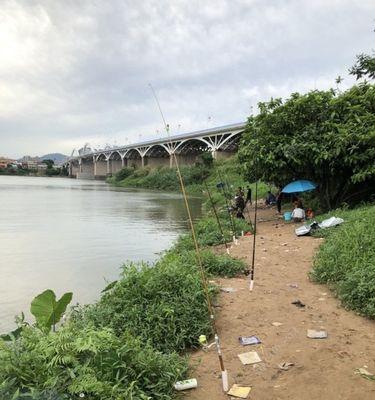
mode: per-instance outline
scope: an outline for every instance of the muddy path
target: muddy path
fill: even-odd
[[[320,400],[325,399],[348,399],[369,400],[375,399],[375,383],[354,373],[357,368],[366,367],[370,372],[375,373],[375,323],[344,309],[326,286],[313,283],[307,278],[315,252],[322,240],[310,237],[295,237],[293,225],[284,223],[276,217],[273,210],[262,210],[259,215],[261,221],[258,225],[257,250],[254,290],[250,294],[248,277],[243,276],[232,279],[216,279],[221,286],[233,288],[237,291],[231,293],[221,292],[217,306],[217,323],[221,340],[224,359],[229,375],[230,386],[234,383],[252,386],[249,399],[259,400],[288,399]],[[186,393],[186,400],[211,400],[229,399],[222,391],[219,366],[215,349],[206,352],[198,351],[192,355],[192,365],[196,366],[193,375],[198,381],[198,388]],[[239,245],[232,248],[232,254],[250,265],[252,244],[252,237],[245,237],[240,240]],[[253,365],[242,365],[237,354],[256,350],[263,362]],[[263,344],[251,346],[241,346],[237,338],[242,335],[257,335]],[[307,339],[307,329],[327,330],[327,339]],[[286,371],[279,369],[278,364],[288,362],[295,364]],[[300,308],[290,303],[299,299],[306,307]],[[281,326],[273,326],[273,322],[280,322]]]

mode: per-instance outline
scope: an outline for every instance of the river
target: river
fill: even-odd
[[[121,265],[127,260],[152,262],[175,241],[179,234],[187,230],[186,212],[180,195],[153,191],[135,190],[111,187],[104,182],[57,178],[23,177],[0,176],[0,277],[0,334],[14,328],[14,315],[24,311],[29,321],[34,321],[29,313],[30,303],[34,296],[48,288],[53,289],[59,298],[66,291],[73,291],[73,303],[88,303],[96,300],[108,281],[112,281],[118,277]],[[201,199],[191,198],[190,203],[194,217],[199,216],[201,208]]]

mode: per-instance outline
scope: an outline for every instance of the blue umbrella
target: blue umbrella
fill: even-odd
[[[313,182],[308,180],[298,180],[293,182],[292,182],[285,186],[282,191],[284,193],[294,193],[303,192],[313,190],[318,186]]]

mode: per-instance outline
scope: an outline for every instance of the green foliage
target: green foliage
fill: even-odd
[[[48,169],[52,169],[52,168],[54,165],[54,161],[50,159],[45,159],[47,160],[43,160],[42,163],[46,164]]]
[[[343,93],[337,93],[333,90],[325,91],[312,91],[304,95],[296,93],[283,103],[282,99],[273,99],[267,103],[259,103],[259,115],[250,117],[240,147],[240,158],[244,164],[247,176],[253,179],[256,174],[261,180],[282,186],[295,179],[309,179],[319,184],[318,193],[323,209],[331,209],[338,206],[343,202],[355,202],[369,196],[374,191],[375,175],[375,86],[365,83],[354,87]]]
[[[344,224],[336,228],[324,230],[325,241],[320,247],[315,259],[314,266],[311,275],[314,280],[321,283],[327,283],[333,288],[337,295],[347,307],[353,309],[370,318],[375,319],[375,236],[373,227],[375,223],[375,205],[352,210],[336,210],[331,214],[344,218]],[[332,215],[326,215],[319,218],[326,218]]]
[[[203,268],[208,276],[214,276],[233,277],[241,273],[245,270],[245,264],[240,260],[235,259],[227,255],[216,254],[208,248],[201,250],[201,257]],[[166,253],[159,263],[167,263],[175,265],[179,265],[193,269],[195,269],[198,264],[197,257],[195,249],[190,249],[178,250],[174,247]]]
[[[70,323],[55,333],[46,334],[34,327],[25,328],[20,338],[10,343],[6,343],[0,340],[0,399],[79,399],[83,394],[86,399],[108,400],[151,399],[149,398],[166,400],[173,398],[173,382],[186,377],[187,361],[174,353],[166,355],[156,351],[146,343],[126,333],[117,336],[109,328],[97,329],[91,326],[80,326]]]
[[[211,152],[205,152],[200,156],[201,158],[203,163],[206,167],[211,168],[213,165],[214,160]]]
[[[82,310],[74,317],[84,325],[92,323],[99,327],[110,327],[119,335],[126,330],[145,341],[149,341],[156,349],[166,352],[183,350],[196,345],[199,334],[211,335],[211,327],[205,298],[199,273],[195,266],[185,265],[179,262],[174,263],[161,260],[153,267],[144,264],[140,265],[124,265],[121,278],[111,290],[103,294],[99,302]]]
[[[48,289],[37,296],[32,300],[30,311],[34,316],[38,325],[44,328],[50,329],[52,325],[54,331],[56,325],[60,320],[62,316],[66,310],[68,304],[71,302],[73,294],[70,292],[66,293],[56,302],[56,295],[52,290]]]
[[[357,80],[363,77],[367,77],[371,79],[375,79],[375,53],[374,51],[372,55],[361,54],[357,55],[357,61],[355,65],[350,69],[350,74],[355,75]]]
[[[173,191],[180,191],[180,182],[175,168],[164,167],[160,167],[153,169],[147,167],[138,169],[130,168],[124,168],[107,181],[120,186],[129,187],[164,190]],[[198,164],[193,166],[181,166],[180,169],[186,186],[192,186],[193,187],[202,183],[209,173],[209,169],[206,165]]]
[[[119,182],[125,179],[130,176],[134,173],[134,168],[128,167],[124,167],[113,176],[115,182]]]

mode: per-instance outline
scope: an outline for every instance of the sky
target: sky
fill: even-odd
[[[375,46],[375,0],[178,0],[79,0],[0,0],[0,155],[18,158],[24,155],[40,155],[52,152],[68,154],[87,143],[96,148],[112,145],[120,145],[163,136],[163,123],[149,85],[154,87],[172,134],[180,133],[244,121],[256,109],[259,101],[267,101],[272,97],[287,98],[291,93],[335,87],[335,78],[339,75],[344,78],[340,89],[350,88],[355,79],[348,75],[348,70],[355,62],[356,53],[370,53]]]

